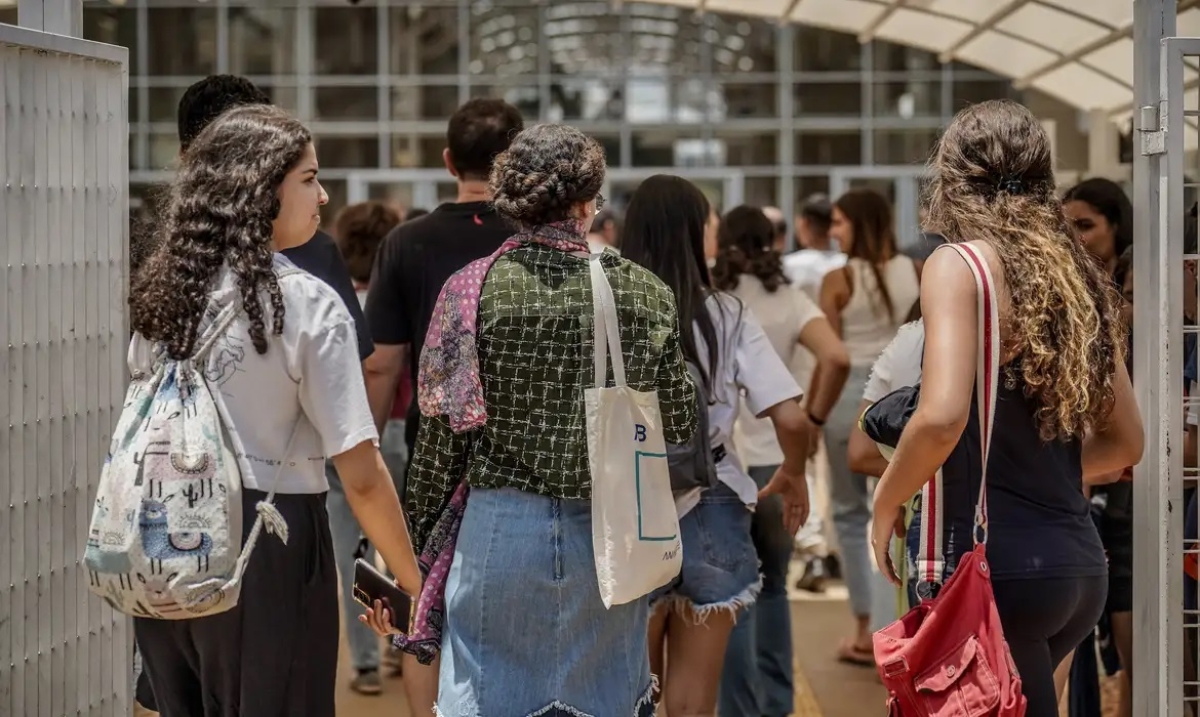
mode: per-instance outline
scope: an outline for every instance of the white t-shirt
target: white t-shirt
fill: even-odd
[[[819,301],[821,285],[826,274],[845,265],[848,256],[839,250],[802,249],[783,256],[784,271],[793,285],[804,291],[815,301]]]
[[[796,354],[805,351],[799,343],[799,335],[812,320],[825,318],[819,307],[805,292],[791,285],[785,285],[769,293],[757,277],[746,274],[739,277],[739,285],[731,292],[742,301],[759,322],[772,347],[785,366],[790,366]],[[781,464],[784,456],[779,446],[772,422],[767,418],[758,418],[743,404],[735,425],[734,442],[744,464],[748,466],[773,466]]]
[[[753,313],[736,298],[727,294],[715,294],[706,302],[719,342],[717,375],[710,380],[713,387],[709,406],[710,438],[713,446],[724,445],[727,452],[717,469],[719,479],[738,494],[749,507],[757,504],[758,486],[746,472],[733,441],[734,426],[743,397],[750,414],[757,416],[783,401],[801,398],[802,392]],[[701,365],[707,372],[707,349],[702,335],[696,329],[695,336]]]
[[[915,385],[920,381],[922,373],[922,358],[925,338],[923,322],[919,320],[902,325],[891,342],[885,347],[874,364],[863,394],[863,400],[873,402],[902,387]]]
[[[244,487],[270,492],[282,459],[288,463],[278,477],[278,494],[314,494],[329,490],[324,470],[325,458],[336,456],[368,440],[379,442],[367,399],[353,320],[337,293],[324,282],[301,270],[280,254],[275,254],[275,271],[287,273],[278,279],[286,310],[282,335],[270,333],[272,310],[264,293],[263,306],[267,328],[267,353],[258,355],[249,336],[249,321],[242,311],[208,354],[206,373],[245,452],[240,457]],[[220,308],[241,300],[234,273],[225,266],[218,274],[210,308],[201,331]],[[151,371],[153,345],[138,334],[134,336],[129,349],[129,366],[132,371]],[[289,455],[284,455],[294,427],[297,432]]]

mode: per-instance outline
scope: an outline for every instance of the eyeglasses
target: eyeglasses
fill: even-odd
[[[603,208],[606,202],[605,197],[601,194],[597,194],[595,199],[596,209],[596,214],[599,214]]]

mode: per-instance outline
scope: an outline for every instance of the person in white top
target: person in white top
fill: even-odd
[[[718,486],[704,491],[680,520],[684,564],[679,578],[651,595],[652,615],[649,639],[651,671],[660,677],[667,712],[676,715],[715,715],[718,689],[728,639],[738,612],[755,601],[761,586],[757,557],[750,533],[752,509],[760,501],[779,494],[783,501],[783,522],[792,535],[807,518],[808,498],[804,471],[810,437],[809,424],[799,402],[802,394],[759,323],[738,298],[713,290],[705,258],[705,226],[711,213],[709,203],[697,186],[677,176],[657,175],[646,179],[634,193],[625,216],[623,256],[655,272],[675,293],[684,358],[698,367],[709,402],[710,439],[717,463]],[[744,470],[733,445],[733,427],[743,396],[753,415],[771,419],[785,458],[763,489]]]
[[[377,435],[367,402],[353,321],[343,302],[329,286],[298,268],[277,252],[306,243],[316,232],[326,195],[317,180],[317,161],[309,130],[278,108],[251,105],[231,110],[209,125],[184,153],[159,223],[160,241],[131,288],[130,370],[148,370],[157,351],[181,360],[193,355],[196,338],[223,306],[238,306],[237,316],[209,353],[204,368],[229,427],[239,436],[245,530],[253,525],[257,504],[276,485],[275,506],[288,524],[288,542],[270,538],[259,541],[249,560],[238,606],[224,614],[191,621],[134,620],[134,630],[159,710],[165,717],[194,714],[200,701],[218,711],[320,717],[333,717],[338,647],[337,578],[325,505],[325,459],[332,456],[354,513],[404,590],[417,595],[421,579],[396,492],[377,446]]]
[[[793,285],[805,292],[815,301],[819,300],[820,289],[824,276],[829,272],[844,266],[847,257],[838,243],[831,238],[832,206],[826,195],[814,195],[805,201],[798,212],[796,222],[796,233],[799,249],[784,256],[784,271]]]
[[[848,257],[846,265],[825,275],[819,301],[835,330],[839,333],[850,355],[851,374],[847,384],[853,389],[844,393],[829,418],[825,431],[830,467],[830,499],[833,521],[841,551],[840,556],[855,621],[855,635],[841,645],[837,656],[843,661],[869,666],[874,664],[870,627],[872,596],[872,564],[866,536],[871,517],[871,504],[865,475],[851,471],[848,462],[848,440],[858,421],[859,388],[865,384],[873,364],[892,339],[919,296],[919,280],[913,261],[897,251],[891,209],[886,199],[872,190],[853,189],[838,199],[833,207],[831,233]]]
[[[722,219],[718,234],[719,252],[713,275],[715,287],[741,300],[749,314],[758,319],[775,353],[787,364],[805,347],[812,353],[821,369],[819,384],[811,385],[806,404],[807,412],[819,423],[831,412],[849,372],[849,356],[815,301],[790,284],[783,272],[780,254],[773,246],[775,230],[764,210],[743,205],[730,210]],[[720,689],[720,715],[782,715],[791,713],[794,700],[791,629],[787,582],[794,540],[785,527],[779,498],[772,496],[759,501],[753,517],[751,532],[761,565],[763,585],[758,600],[737,623],[730,639]],[[785,458],[770,420],[757,417],[743,404],[734,428],[734,444],[749,474],[763,488]]]

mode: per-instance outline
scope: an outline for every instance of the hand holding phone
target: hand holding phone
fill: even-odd
[[[410,633],[415,615],[416,600],[398,587],[394,582],[375,569],[371,564],[360,558],[355,561],[353,592],[356,601],[368,609],[368,613],[358,618],[381,635]]]

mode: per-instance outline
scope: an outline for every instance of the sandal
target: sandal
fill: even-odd
[[[857,666],[874,668],[876,665],[872,649],[866,649],[845,639],[841,644],[838,650],[837,659],[840,662]]]

